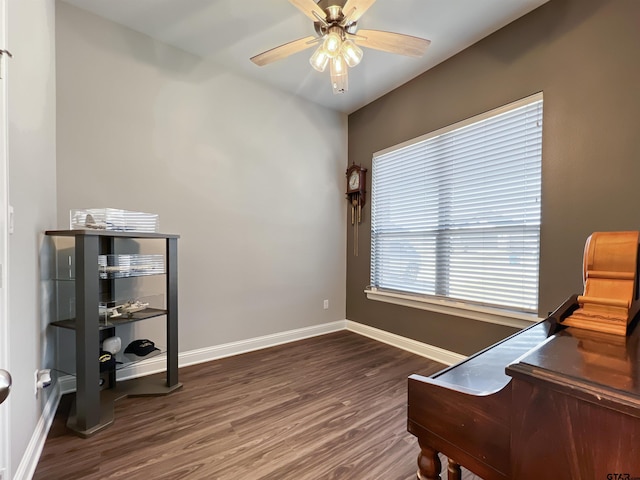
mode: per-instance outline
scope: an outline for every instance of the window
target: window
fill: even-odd
[[[374,154],[372,173],[371,287],[378,290],[422,295],[472,304],[526,312],[537,312],[541,187],[542,93]]]

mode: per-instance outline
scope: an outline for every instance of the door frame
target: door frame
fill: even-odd
[[[9,68],[7,55],[0,55],[0,70],[2,78],[0,82],[0,368],[10,371],[9,358],[9,344],[8,339],[9,333],[7,295],[8,279],[8,158],[8,128],[7,87]],[[10,422],[11,394],[0,407],[0,480],[8,479],[10,469]],[[7,0],[0,0],[0,48],[7,50],[8,41]]]

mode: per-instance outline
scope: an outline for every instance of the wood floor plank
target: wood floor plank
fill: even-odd
[[[413,373],[429,375],[441,369],[443,365],[350,332],[338,332],[297,342],[180,369],[181,390],[165,397],[128,398],[116,403],[114,424],[89,439],[78,438],[64,427],[71,398],[65,396],[61,402],[34,476],[35,480],[79,479],[204,480],[325,480],[407,480],[416,478],[417,440],[406,432],[407,376]],[[477,478],[465,471],[464,480]]]

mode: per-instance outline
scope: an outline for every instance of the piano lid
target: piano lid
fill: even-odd
[[[508,384],[511,378],[505,372],[505,366],[511,364],[548,339],[553,330],[554,326],[550,321],[543,321],[525,329],[455,365],[435,374],[431,378],[436,380],[440,385],[453,387],[457,389],[462,388],[472,394],[481,395],[493,393],[502,389]]]

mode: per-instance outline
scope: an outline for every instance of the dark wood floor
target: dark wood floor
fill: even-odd
[[[428,375],[440,369],[443,365],[349,332],[340,332],[180,369],[182,389],[168,396],[123,399],[116,406],[114,424],[89,439],[78,438],[66,430],[65,424],[71,395],[63,397],[34,476],[36,480],[110,479],[305,480],[345,479],[352,480],[412,480],[416,478],[417,440],[406,432],[406,406],[407,376],[413,373]],[[465,471],[464,480],[477,478]]]

